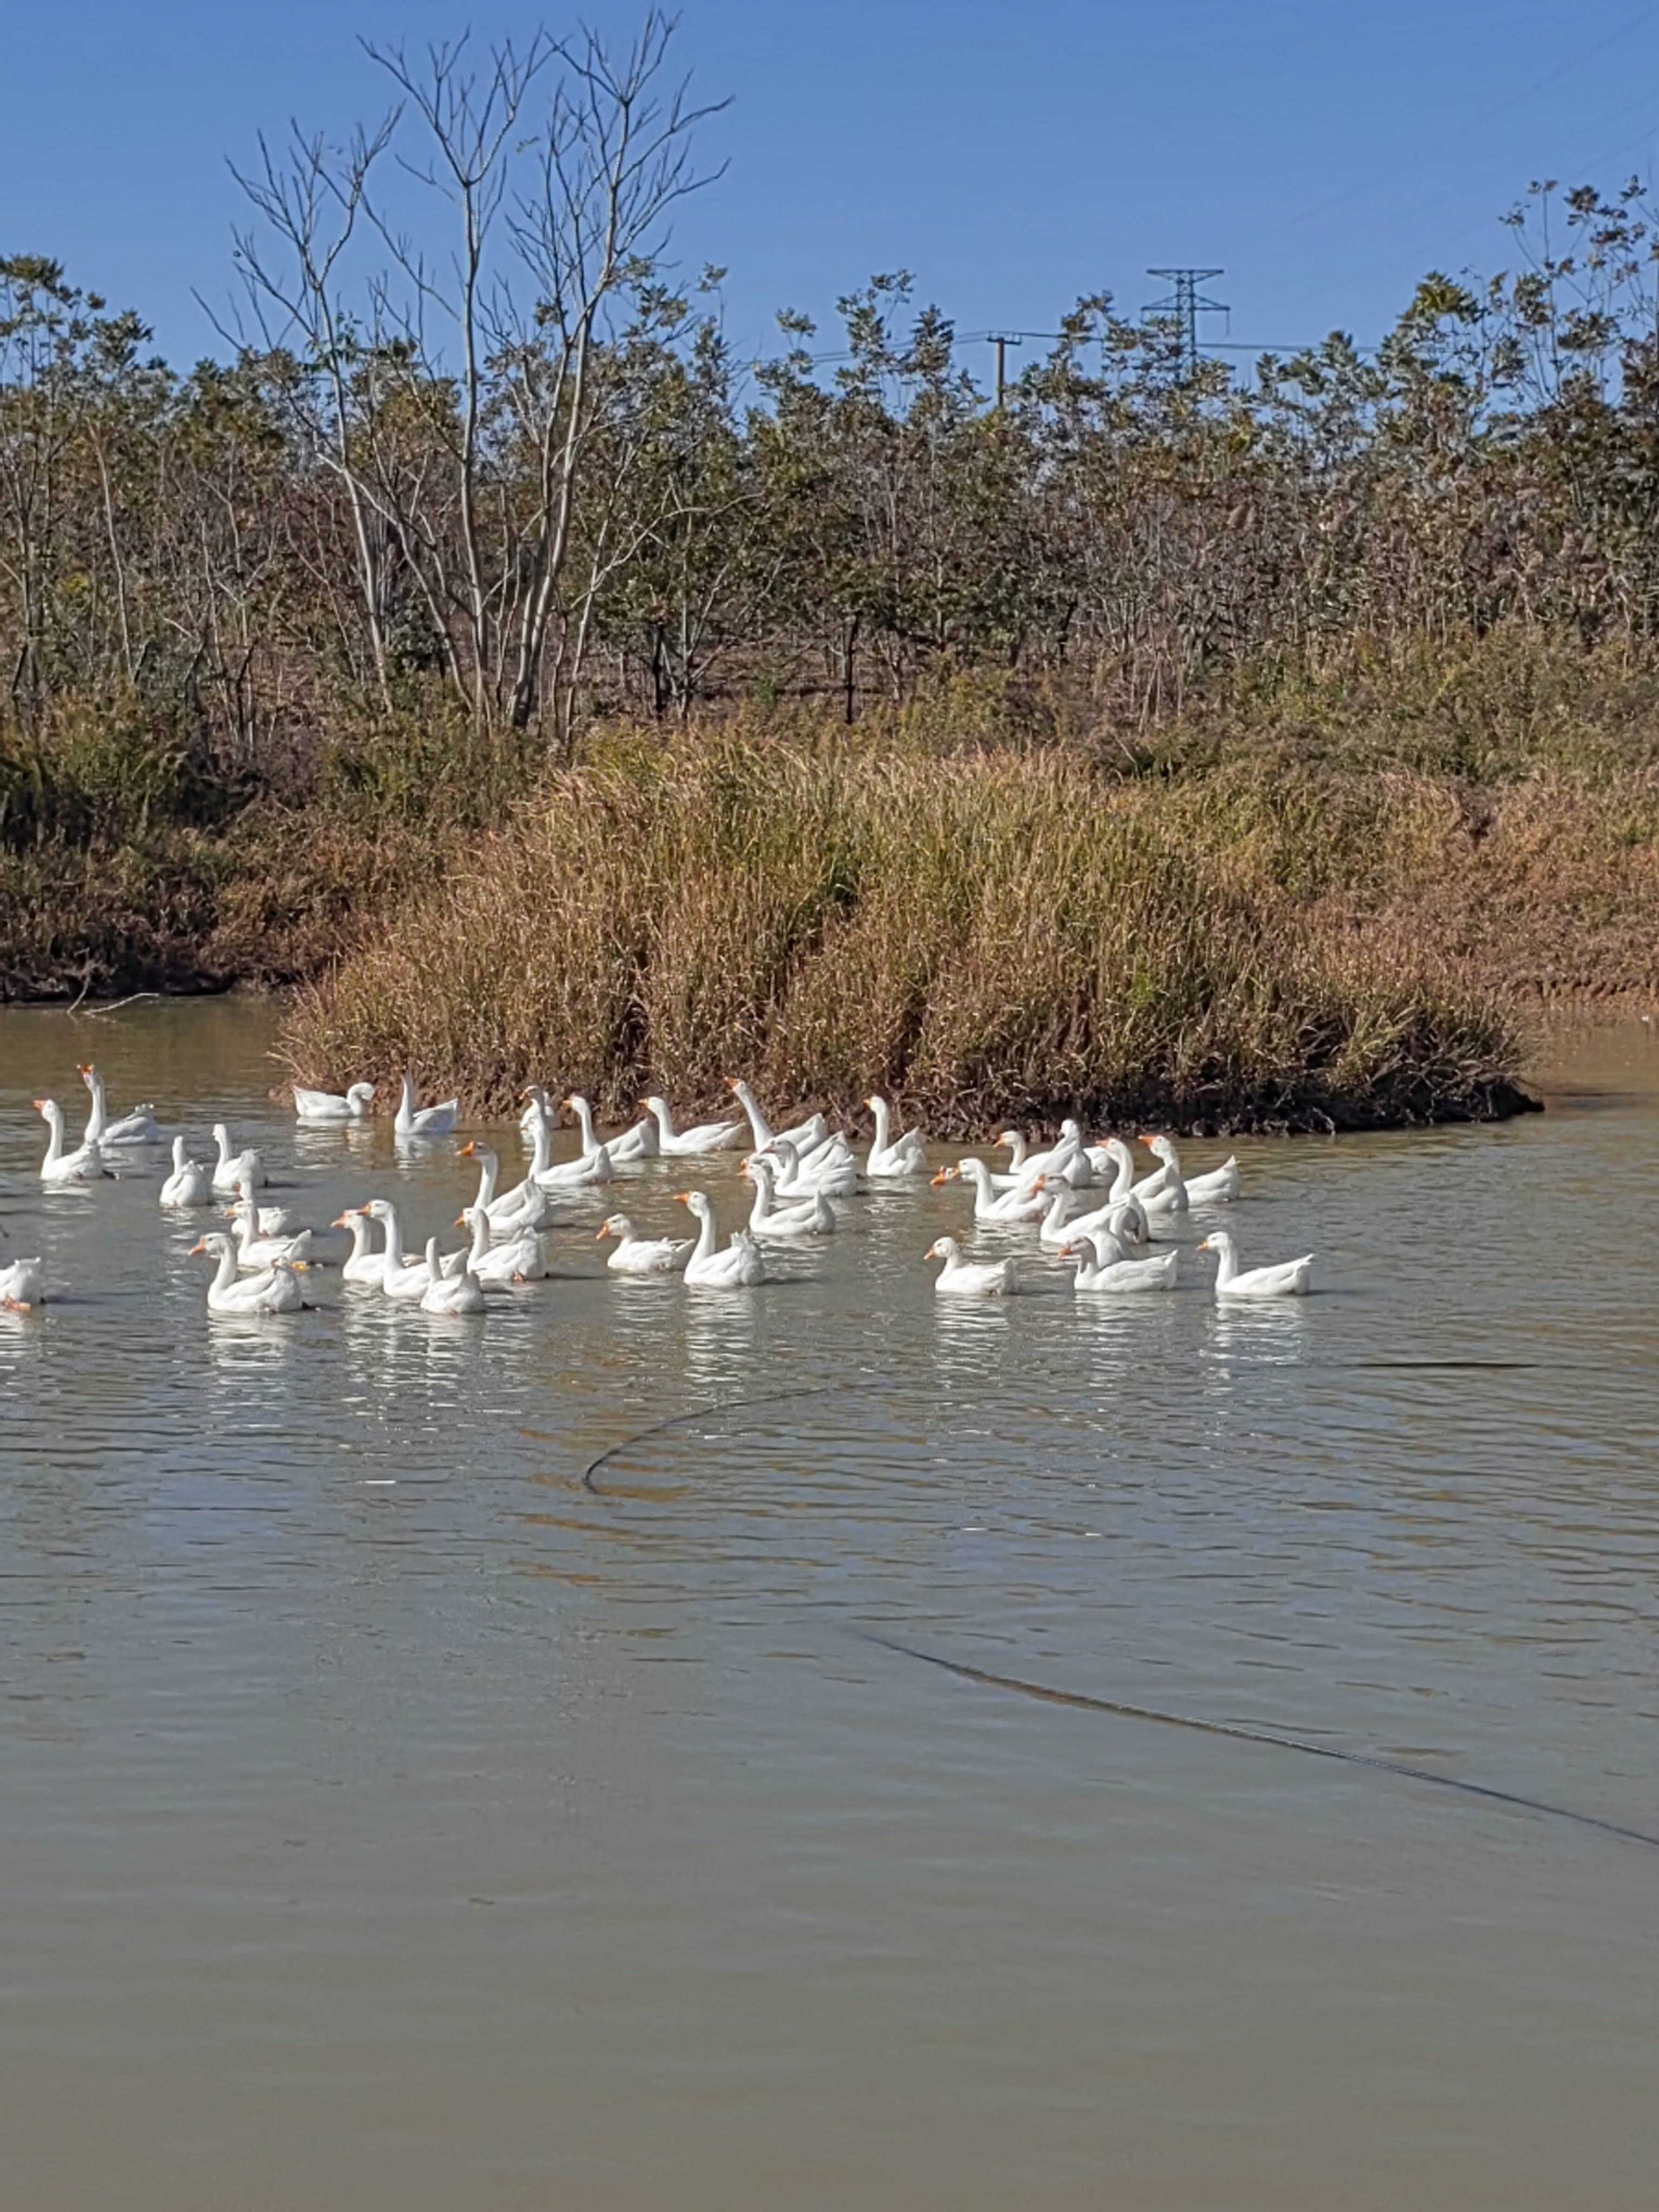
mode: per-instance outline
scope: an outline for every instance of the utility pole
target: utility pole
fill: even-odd
[[[1000,413],[1003,409],[1006,386],[1006,349],[1010,345],[1019,346],[1024,341],[1017,332],[986,332],[986,339],[995,348],[995,410]]]
[[[1225,273],[1222,267],[1151,267],[1146,272],[1171,281],[1174,291],[1162,299],[1147,304],[1143,313],[1170,317],[1177,326],[1177,367],[1180,380],[1186,381],[1194,374],[1199,360],[1197,319],[1200,313],[1231,313],[1228,306],[1204,295],[1198,289],[1202,283]]]

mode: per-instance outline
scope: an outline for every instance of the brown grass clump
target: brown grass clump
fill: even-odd
[[[1346,817],[1316,789],[1220,774],[1182,784],[1115,781],[1072,753],[988,750],[951,755],[804,741],[777,744],[740,728],[674,740],[617,738],[550,787],[295,1006],[283,1054],[300,1080],[386,1076],[407,1065],[426,1083],[455,1084],[478,1109],[506,1109],[532,1079],[578,1086],[618,1115],[652,1087],[709,1102],[726,1073],[744,1071],[772,1095],[847,1109],[876,1085],[893,1091],[936,1133],[971,1134],[1005,1117],[1150,1118],[1188,1127],[1340,1126],[1490,1114],[1514,1105],[1517,1036],[1492,1000],[1397,933],[1367,933],[1334,890],[1376,854],[1377,799]]]

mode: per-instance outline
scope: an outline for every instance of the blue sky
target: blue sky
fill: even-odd
[[[752,0],[684,0],[676,48],[703,96],[733,98],[704,141],[727,174],[680,216],[675,250],[686,264],[725,264],[726,326],[744,351],[763,347],[780,304],[830,319],[835,298],[876,270],[907,267],[964,332],[994,325],[1045,329],[1079,293],[1103,287],[1135,309],[1161,289],[1142,273],[1147,264],[1221,264],[1233,338],[1291,345],[1340,327],[1373,342],[1426,267],[1503,266],[1512,249],[1497,218],[1535,175],[1612,183],[1649,167],[1659,131],[1659,9],[1613,0],[1404,0],[1370,9],[1310,0],[1147,5],[1037,0],[1014,8],[972,0],[841,0],[832,8]],[[240,202],[227,166],[292,117],[334,131],[378,111],[384,92],[355,34],[419,41],[471,25],[477,38],[575,19],[495,0],[472,11],[431,0],[279,0],[276,5],[79,3],[14,9],[8,29],[6,130],[0,136],[0,247],[55,254],[76,279],[143,313],[164,350],[182,362],[217,346],[192,291],[229,297],[229,234]],[[641,9],[593,0],[586,14],[604,28],[633,28]]]

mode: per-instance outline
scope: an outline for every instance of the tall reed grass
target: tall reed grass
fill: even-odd
[[[613,736],[395,913],[365,947],[298,1000],[284,1031],[283,1056],[300,1080],[382,1078],[405,1066],[485,1109],[507,1109],[531,1079],[579,1087],[617,1115],[651,1088],[707,1103],[740,1070],[775,1097],[846,1109],[879,1085],[940,1134],[973,1135],[1008,1117],[1047,1121],[1075,1109],[1100,1122],[1147,1118],[1188,1127],[1341,1126],[1485,1115],[1514,1105],[1518,1036],[1498,1005],[1400,927],[1376,927],[1340,890],[1379,870],[1379,836],[1411,832],[1407,796],[1330,792],[1314,778],[1221,772],[1181,781],[1116,778],[1071,750],[937,750],[805,738],[778,744],[742,727],[679,737]]]

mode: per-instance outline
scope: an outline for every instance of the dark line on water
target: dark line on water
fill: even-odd
[[[874,1632],[860,1629],[853,1632],[862,1639],[981,1686],[1012,1691],[1044,1703],[1146,1722],[1224,1739],[1269,1747],[1407,1778],[1512,1808],[1530,1811],[1659,1850],[1659,1837],[1607,1820],[1492,1786],[1455,1778],[1380,1757],[1292,1737],[1101,1698],[1081,1692],[1061,1690],[951,1660]]]
[[[837,1393],[848,1386],[834,1384],[790,1389],[753,1397],[714,1401],[665,1419],[617,1441],[589,1462],[581,1474],[580,1485],[594,1495],[605,1495],[594,1479],[604,1467],[643,1442],[694,1422],[726,1413],[801,1399],[823,1396]]]

